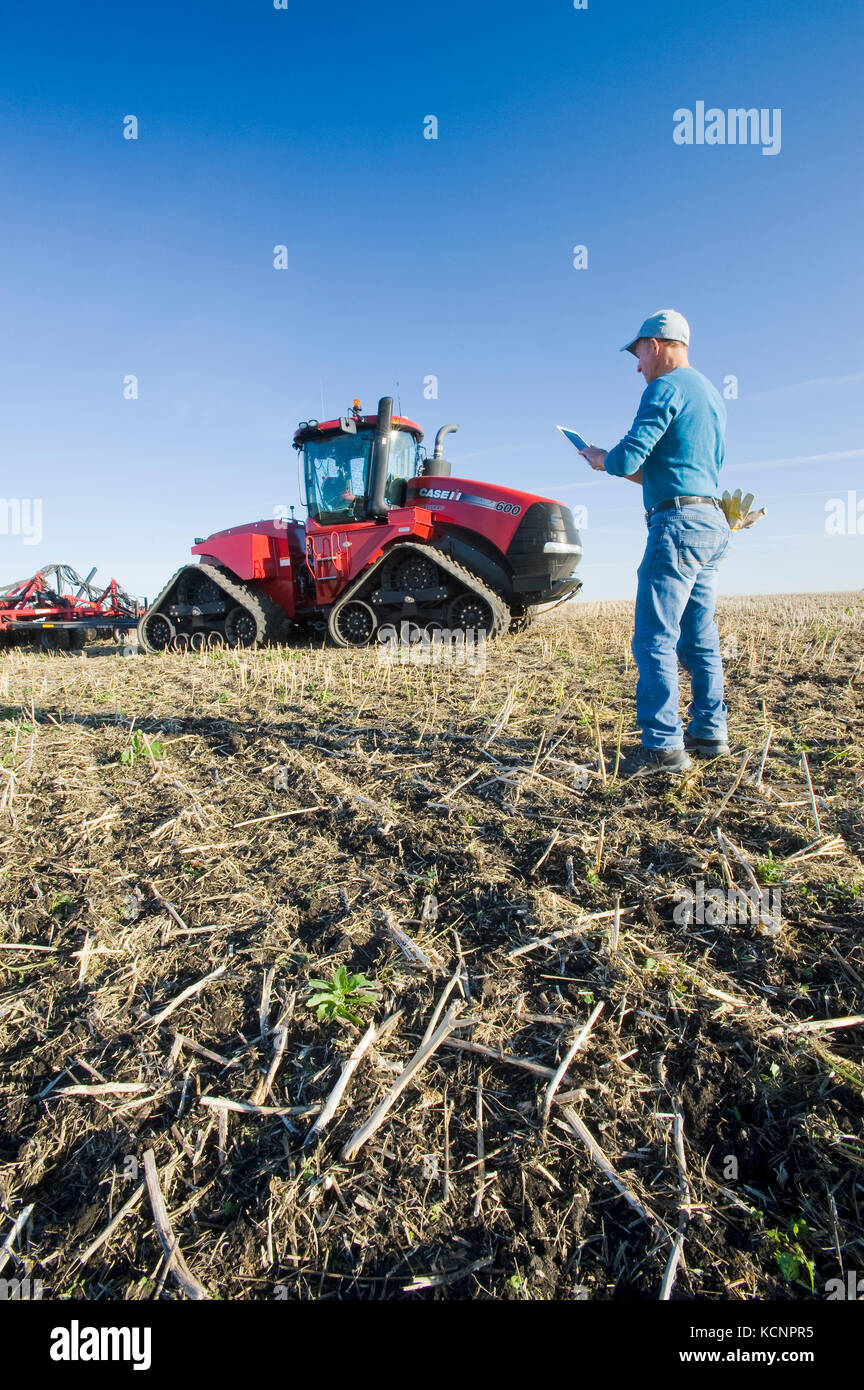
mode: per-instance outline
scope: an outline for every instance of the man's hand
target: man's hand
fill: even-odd
[[[597,471],[605,471],[604,462],[608,451],[592,446],[583,450],[579,451],[593,469]]]

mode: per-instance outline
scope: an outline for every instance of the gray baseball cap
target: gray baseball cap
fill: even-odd
[[[680,342],[687,346],[690,340],[690,327],[683,315],[672,309],[665,309],[654,313],[644,321],[635,337],[620,350],[634,353],[634,345],[642,338],[654,338]]]

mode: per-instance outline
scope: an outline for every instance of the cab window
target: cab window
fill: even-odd
[[[385,496],[389,506],[404,506],[405,494],[405,481],[416,476],[419,459],[419,446],[415,437],[409,431],[393,430],[391,437],[387,482],[385,488]]]
[[[307,501],[310,517],[326,524],[351,521],[362,518],[365,513],[372,442],[372,434],[369,430],[355,434],[336,435],[328,439],[307,441],[304,449]]]

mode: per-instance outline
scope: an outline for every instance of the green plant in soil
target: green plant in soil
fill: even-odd
[[[156,740],[149,740],[139,732],[135,730],[131,745],[121,753],[121,762],[127,766],[133,766],[143,758],[148,756],[154,761],[165,756],[164,744]]]
[[[760,884],[766,885],[777,882],[782,881],[784,874],[783,865],[774,859],[770,849],[766,858],[756,862],[755,873]]]
[[[375,995],[364,991],[374,987],[361,972],[349,976],[343,964],[336,968],[331,982],[312,978],[309,982],[313,992],[307,1002],[307,1008],[316,1009],[318,1020],[331,1022],[338,1018],[344,1018],[358,1026],[361,1020],[355,1011],[377,1002]]]
[[[775,1259],[782,1278],[788,1283],[798,1283],[810,1288],[810,1292],[815,1292],[814,1274],[815,1270],[813,1261],[809,1259],[801,1245],[801,1239],[806,1238],[809,1232],[806,1220],[801,1218],[790,1220],[787,1231],[774,1228],[766,1231],[766,1236],[773,1246]]]

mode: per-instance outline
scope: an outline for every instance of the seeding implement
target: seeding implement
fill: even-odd
[[[44,650],[75,651],[83,649],[89,633],[109,635],[118,641],[136,627],[146,606],[130,596],[112,579],[104,589],[91,583],[95,568],[84,579],[66,564],[49,564],[29,578],[0,588],[0,648],[37,641]]]
[[[140,644],[149,652],[218,643],[244,647],[284,641],[294,625],[324,629],[332,642],[343,647],[364,646],[389,631],[473,631],[493,637],[526,624],[538,609],[568,600],[582,585],[574,573],[582,552],[571,511],[559,502],[485,482],[453,478],[443,454],[443,437],[459,427],[447,424],[438,431],[432,457],[425,457],[420,426],[392,413],[393,399],[384,397],[376,415],[363,415],[358,400],[348,415],[327,422],[303,421],[294,436],[308,521],[274,519],[233,527],[196,541],[192,549],[200,562],[180,568],[139,622]]]

